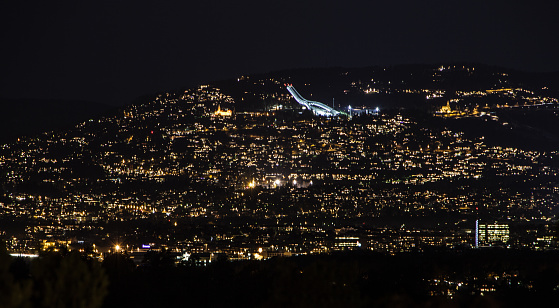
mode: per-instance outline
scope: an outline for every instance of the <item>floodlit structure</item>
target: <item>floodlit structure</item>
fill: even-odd
[[[292,85],[286,85],[287,89],[298,103],[302,105],[313,112],[313,114],[321,116],[329,116],[327,117],[337,116],[341,114],[341,112],[334,109],[322,103],[308,100],[302,97]]]
[[[218,110],[213,114],[216,116],[220,116],[227,117],[232,115],[232,110],[222,110],[220,107],[220,105],[218,105]]]
[[[509,228],[508,224],[504,223],[480,223],[476,220],[476,246],[481,245],[487,245],[491,246],[495,244],[504,244],[508,242],[509,238]]]

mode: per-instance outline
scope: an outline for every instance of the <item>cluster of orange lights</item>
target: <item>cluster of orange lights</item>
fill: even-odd
[[[231,116],[232,114],[232,110],[221,110],[220,106],[218,106],[218,109],[215,113],[216,116]]]

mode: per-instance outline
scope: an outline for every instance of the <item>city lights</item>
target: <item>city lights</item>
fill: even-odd
[[[352,81],[344,85],[335,100],[349,115],[303,98],[293,87],[286,89],[282,78],[241,78],[237,83],[245,87],[234,96],[229,88],[206,85],[183,91],[158,94],[149,102],[127,106],[121,112],[83,123],[67,132],[51,132],[0,146],[1,218],[21,224],[22,233],[0,230],[10,254],[31,257],[45,251],[57,252],[74,250],[96,260],[128,256],[138,269],[163,258],[168,266],[206,267],[221,261],[237,262],[306,256],[310,257],[355,251],[389,256],[432,253],[436,251],[481,253],[488,249],[539,251],[555,250],[554,231],[559,169],[554,162],[558,152],[549,139],[535,148],[521,146],[512,138],[497,141],[498,134],[528,135],[533,143],[542,141],[529,130],[514,134],[528,124],[517,124],[526,117],[530,125],[557,123],[557,99],[520,85],[454,90],[434,86],[410,87],[389,75]],[[485,278],[424,277],[425,289],[431,296],[455,296],[464,288],[486,293],[498,292],[500,283],[508,283],[514,273],[502,272],[491,277],[491,283],[476,284]],[[408,95],[421,101],[422,111],[389,107],[381,101],[395,94],[402,100]],[[419,75],[441,81],[453,68],[437,66]],[[252,109],[242,103],[247,100],[256,107]],[[484,105],[486,98],[497,103]]]

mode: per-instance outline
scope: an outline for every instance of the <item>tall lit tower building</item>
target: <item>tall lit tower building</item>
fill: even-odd
[[[509,225],[505,223],[500,223],[496,222],[492,223],[484,223],[476,221],[476,246],[492,246],[498,244],[506,244],[509,240]]]

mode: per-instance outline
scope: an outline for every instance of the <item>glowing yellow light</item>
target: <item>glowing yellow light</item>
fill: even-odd
[[[115,250],[117,253],[120,249],[120,246],[118,245],[119,244],[115,245]]]
[[[218,109],[215,113],[216,116],[231,116],[232,114],[232,110],[221,110],[220,106],[218,104]]]

